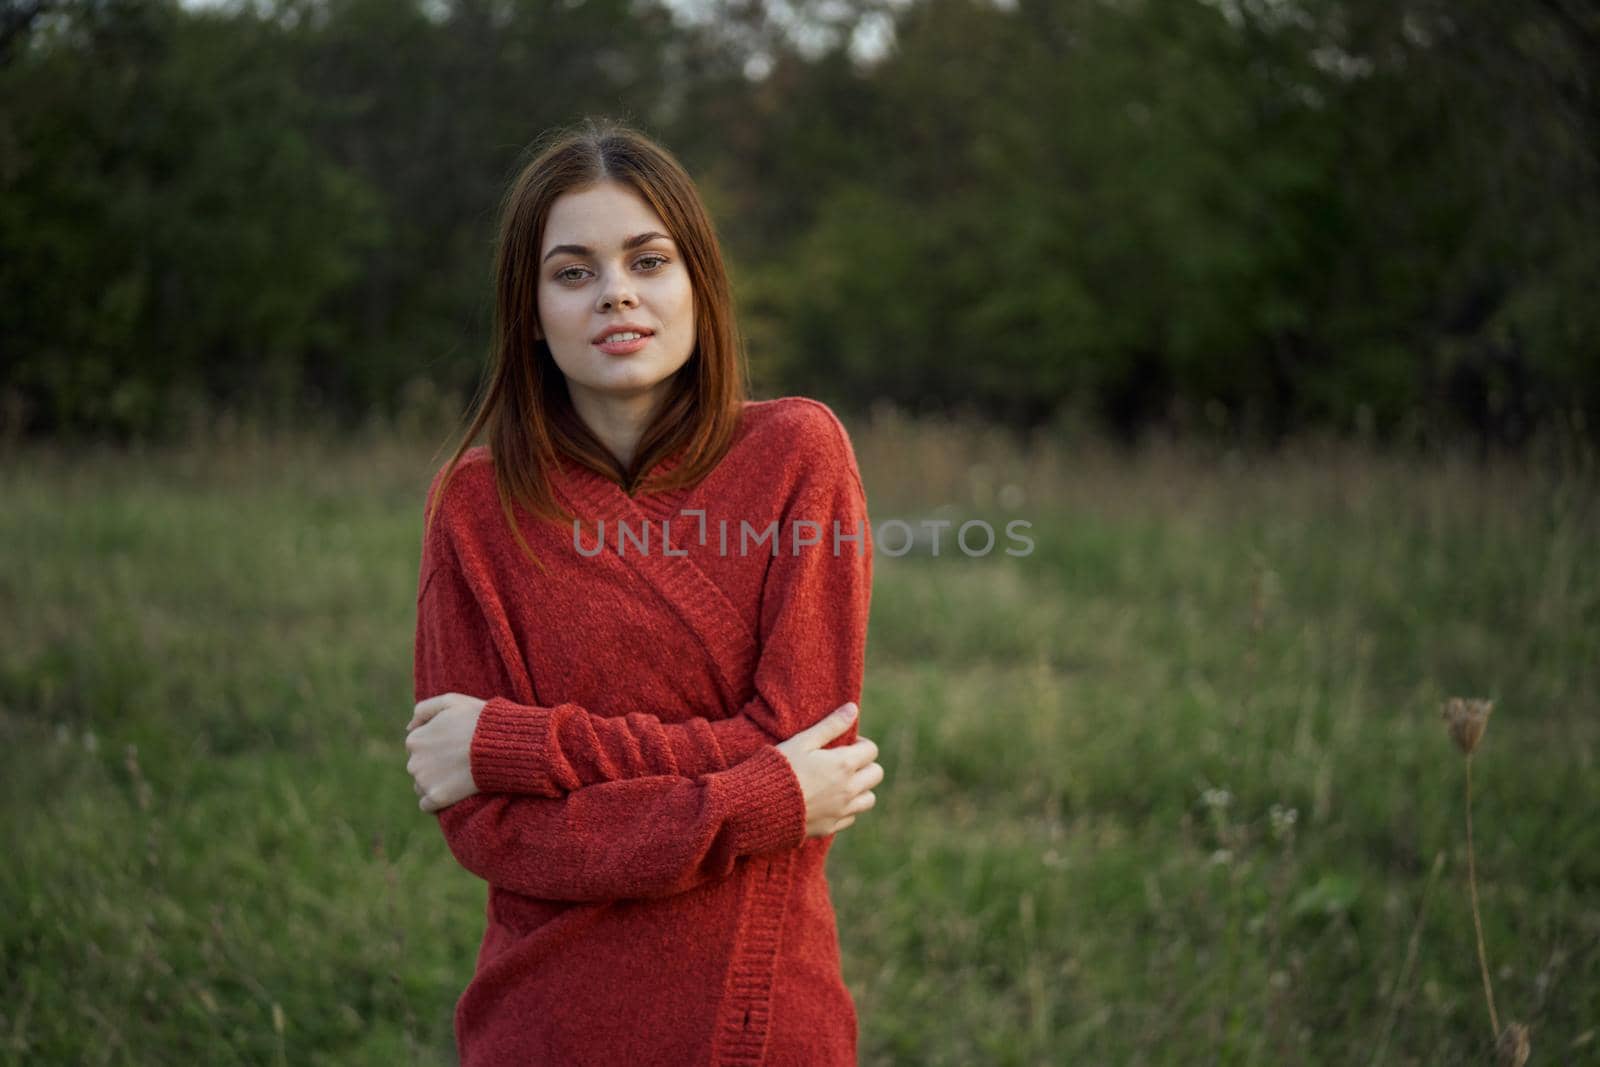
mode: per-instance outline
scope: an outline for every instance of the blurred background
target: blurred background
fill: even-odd
[[[963,407],[1019,425],[1075,416],[1125,435],[1153,425],[1230,428],[1271,439],[1312,426],[1406,441],[1461,434],[1516,444],[1543,427],[1593,427],[1600,412],[1600,105],[1600,31],[1592,5],[1566,0],[1524,4],[1294,0],[1039,3],[920,0],[585,2],[326,0],[184,5],[156,0],[7,0],[0,30],[0,391],[10,433],[161,435],[222,407],[296,419],[312,407],[342,423],[400,410],[442,390],[455,408],[482,368],[496,202],[534,136],[589,112],[629,119],[671,146],[701,183],[730,256],[758,383],[855,407],[880,397],[912,410]]]
[[[414,805],[403,750],[423,494],[485,369],[498,200],[536,136],[594,114],[627,120],[673,149],[697,180],[725,245],[757,395],[809,394],[832,405],[851,431],[874,519],[1028,521],[1037,549],[1024,558],[917,549],[877,560],[862,723],[888,773],[875,811],[837,840],[829,870],[865,1064],[1487,1063],[1494,1037],[1467,896],[1464,763],[1439,718],[1448,696],[1497,701],[1475,764],[1475,860],[1495,1018],[1528,1023],[1538,1063],[1600,1058],[1600,804],[1594,782],[1600,726],[1600,300],[1600,11],[1580,0],[794,0],[257,0],[0,0],[0,841],[0,1059],[18,1063],[450,1063],[450,1011],[472,971],[485,894]]]

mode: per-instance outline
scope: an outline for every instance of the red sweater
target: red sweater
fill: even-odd
[[[788,397],[745,404],[732,449],[696,486],[629,497],[617,483],[562,458],[554,486],[581,520],[560,525],[517,512],[519,527],[549,573],[541,574],[521,552],[505,525],[486,448],[472,448],[453,476],[434,527],[424,532],[415,651],[415,698],[453,691],[487,699],[470,754],[480,793],[441,811],[439,822],[456,860],[489,883],[486,927],[474,976],[456,1006],[455,1029],[462,1065],[698,1064],[853,1065],[858,1021],[844,981],[824,865],[832,838],[806,838],[803,796],[790,764],[773,746],[861,694],[870,593],[872,545],[864,492],[848,436],[830,409],[811,399]]]

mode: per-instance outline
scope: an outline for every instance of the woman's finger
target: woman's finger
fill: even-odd
[[[846,810],[848,815],[853,818],[857,814],[870,810],[875,806],[876,799],[875,794],[869,790],[856,797]]]
[[[845,829],[854,824],[855,820],[855,815],[849,815],[839,820],[835,825],[833,832],[836,833]]]
[[[849,788],[854,792],[859,792],[863,790],[872,789],[882,782],[884,775],[884,770],[880,764],[873,762],[857,771],[849,781]]]
[[[858,709],[854,703],[847,703],[835,709],[813,725],[797,733],[791,740],[800,739],[806,750],[822,748],[846,731],[857,717]]]
[[[858,737],[857,741],[837,751],[844,753],[847,765],[852,769],[858,770],[867,766],[877,759],[879,751],[875,743],[865,737]]]
[[[415,705],[413,716],[407,726],[407,732],[427,722],[445,708],[457,694],[447,693],[434,696],[419,702]]]
[[[406,728],[407,734],[427,724],[444,709],[438,708],[433,710],[415,712]]]

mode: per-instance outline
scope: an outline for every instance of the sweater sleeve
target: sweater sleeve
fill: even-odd
[[[763,589],[755,695],[731,716],[716,720],[697,717],[665,724],[654,709],[644,708],[609,717],[570,702],[549,706],[523,705],[497,695],[487,700],[477,723],[470,754],[473,777],[482,792],[554,796],[602,783],[670,774],[690,778],[727,769],[817,722],[841,704],[860,701],[870,600],[872,550],[865,495],[849,438],[829,409],[813,402],[806,471],[780,519],[780,551],[771,563]],[[794,548],[793,532],[800,527],[818,543]],[[831,746],[854,741],[859,721]]]
[[[675,894],[729,874],[741,857],[798,846],[805,841],[805,808],[798,781],[784,755],[771,747],[727,770],[692,777],[650,776],[592,786],[558,798],[479,794],[438,812],[439,823],[452,853],[461,865],[493,885],[543,899],[593,902]],[[483,610],[447,549],[439,548],[449,538],[442,533],[425,537],[415,642],[414,687],[417,698],[436,692],[510,692],[510,678],[495,645]]]

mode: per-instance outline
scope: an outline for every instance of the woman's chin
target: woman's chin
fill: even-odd
[[[579,385],[597,399],[604,401],[626,401],[653,394],[665,385],[672,375],[644,373],[615,373],[604,375],[596,375]]]
[[[657,363],[640,363],[599,367],[590,379],[590,388],[597,392],[623,397],[639,395],[657,390],[671,380],[681,366],[668,369]],[[622,364],[629,357],[619,357],[617,363]]]

